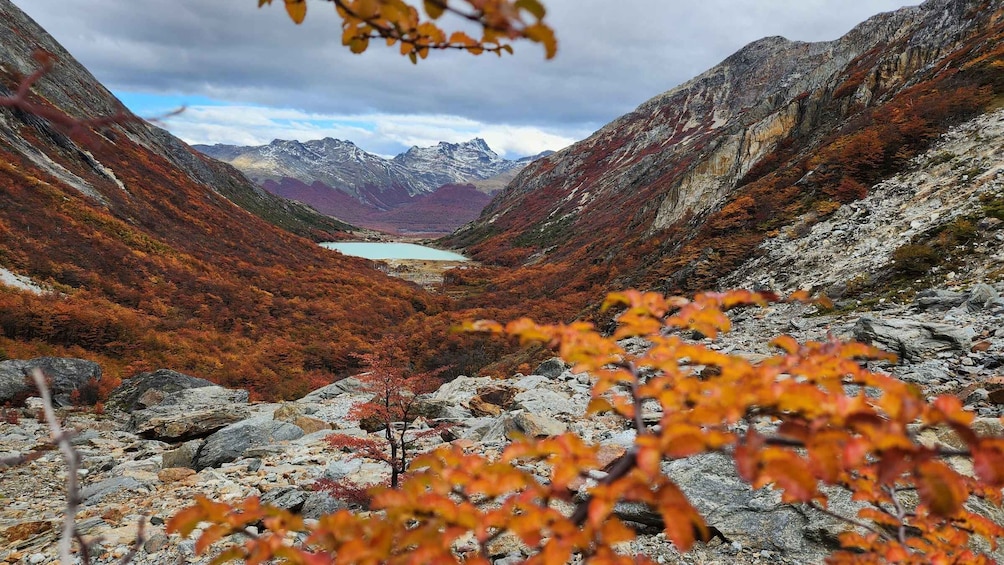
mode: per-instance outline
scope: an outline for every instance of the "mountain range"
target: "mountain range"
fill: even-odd
[[[276,140],[264,146],[198,145],[192,146],[207,155],[232,164],[271,193],[307,204],[321,212],[364,227],[399,233],[422,233],[445,234],[475,218],[489,201],[493,190],[498,188],[533,160],[550,152],[517,160],[507,160],[492,151],[483,139],[478,138],[462,143],[441,142],[433,147],[414,147],[390,159],[366,152],[351,142],[327,138],[313,141]],[[437,193],[445,186],[446,194]]]

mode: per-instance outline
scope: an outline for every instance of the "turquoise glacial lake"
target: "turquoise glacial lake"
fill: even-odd
[[[356,256],[374,260],[386,260],[403,259],[437,261],[467,261],[467,258],[459,254],[416,244],[396,242],[325,242],[319,244],[323,247],[335,250],[347,255]]]

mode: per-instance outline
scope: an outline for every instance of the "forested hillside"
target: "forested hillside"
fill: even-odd
[[[1,108],[0,125],[0,267],[29,280],[45,292],[36,293],[0,286],[0,351],[6,359],[65,354],[93,358],[107,368],[107,386],[138,371],[168,367],[197,374],[268,397],[290,396],[345,374],[359,364],[355,354],[367,351],[383,334],[418,311],[439,309],[438,300],[403,282],[383,275],[363,260],[345,257],[320,248],[311,241],[341,238],[346,225],[270,195],[230,167],[204,157],[165,132],[126,114],[100,127],[73,132],[23,110]],[[10,95],[41,65],[32,55],[41,49],[55,56],[53,67],[36,84],[28,101],[79,119],[96,119],[126,112],[119,102],[49,36],[7,0],[0,0],[0,95]]]

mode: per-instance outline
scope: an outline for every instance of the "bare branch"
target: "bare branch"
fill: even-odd
[[[58,445],[67,466],[67,480],[66,507],[59,547],[60,560],[64,563],[72,563],[71,544],[76,535],[75,517],[80,502],[79,495],[79,483],[78,479],[79,455],[70,442],[70,437],[62,429],[54,409],[50,393],[44,376],[41,370],[37,368],[32,371],[32,376],[43,402],[43,411],[49,428],[52,441]]]
[[[97,143],[97,138],[91,130],[112,125],[149,122],[159,123],[184,111],[183,107],[148,120],[132,114],[126,110],[121,110],[111,115],[94,118],[76,118],[47,103],[38,103],[30,100],[31,89],[38,81],[53,69],[56,59],[52,54],[38,49],[33,56],[39,64],[39,68],[22,80],[14,94],[7,96],[0,96],[0,107],[7,107],[17,109],[45,120],[59,131],[90,149],[94,149]]]
[[[818,503],[814,501],[808,504],[809,506],[822,513],[828,516],[852,525],[866,530],[876,534],[885,539],[891,539],[889,534],[868,524],[832,511],[818,504]]]

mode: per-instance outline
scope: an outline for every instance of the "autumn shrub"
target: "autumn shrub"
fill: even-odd
[[[847,203],[862,199],[868,194],[868,187],[862,183],[849,177],[843,177],[835,186],[824,189],[824,193],[840,203]]]
[[[387,340],[379,354],[362,355],[367,371],[357,377],[362,383],[361,391],[371,393],[373,398],[355,405],[348,414],[360,421],[360,427],[375,432],[382,432],[383,440],[333,433],[324,439],[330,447],[351,453],[355,456],[388,464],[390,471],[389,487],[398,488],[401,476],[407,471],[413,455],[412,448],[416,440],[442,433],[448,426],[444,424],[416,431],[414,423],[420,414],[420,394],[435,391],[441,383],[437,377],[437,372],[425,373],[412,373],[394,361],[394,356],[400,352],[400,340]]]
[[[941,258],[938,252],[931,245],[917,244],[905,244],[896,249],[893,254],[894,270],[898,273],[909,276],[918,276],[927,274],[931,269],[939,263]]]
[[[198,552],[227,536],[242,534],[248,525],[261,523],[265,530],[226,549],[219,560],[244,559],[257,564],[276,556],[293,563],[491,563],[490,543],[503,535],[513,535],[532,552],[528,563],[653,563],[648,557],[622,554],[618,549],[636,533],[615,514],[616,503],[626,501],[647,505],[661,514],[666,537],[682,551],[718,533],[691,504],[679,486],[663,472],[662,463],[717,451],[733,458],[739,476],[752,487],[778,489],[782,503],[808,505],[845,522],[839,549],[830,556],[829,563],[992,563],[970,545],[979,537],[993,544],[1004,535],[1004,526],[970,511],[965,503],[975,496],[1001,507],[1004,482],[1004,438],[978,435],[970,426],[974,418],[953,395],[928,399],[916,386],[867,368],[862,359],[895,360],[892,355],[862,344],[835,341],[799,343],[785,335],[770,342],[778,353],[757,362],[682,338],[696,332],[713,338],[731,327],[725,309],[753,304],[765,305],[771,297],[750,292],[708,293],[688,299],[631,291],[610,295],[603,308],[620,310],[615,333],[602,335],[589,323],[540,325],[524,318],[504,326],[494,322],[468,323],[468,329],[515,336],[522,342],[545,342],[594,380],[588,413],[611,413],[637,431],[633,445],[615,461],[603,465],[598,446],[569,433],[545,439],[517,439],[498,454],[473,454],[463,442],[446,445],[416,458],[400,488],[374,488],[369,512],[338,511],[310,524],[285,511],[261,506],[255,497],[231,505],[201,497],[170,520],[168,530],[187,536],[199,528]],[[844,489],[862,506],[856,516],[843,516],[828,508],[827,488]],[[923,443],[914,430],[952,430],[964,446],[957,450]],[[651,345],[642,352],[627,351],[619,340],[641,337]],[[659,408],[658,426],[641,417],[641,405]],[[530,470],[545,464],[551,471],[543,482]],[[303,544],[290,544],[294,532],[304,533]]]
[[[16,425],[20,423],[20,411],[16,409],[6,405],[0,409],[0,420],[1,420],[9,424]]]

